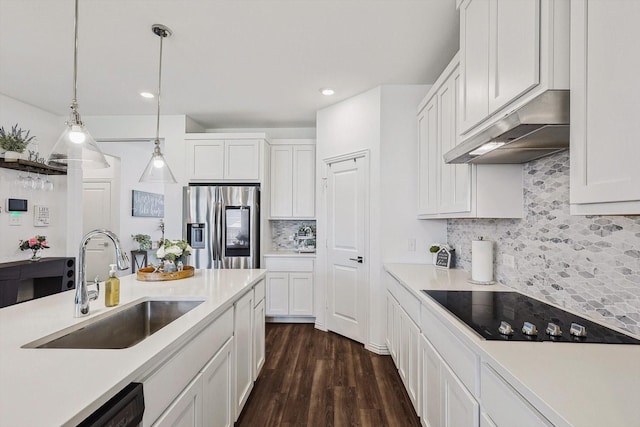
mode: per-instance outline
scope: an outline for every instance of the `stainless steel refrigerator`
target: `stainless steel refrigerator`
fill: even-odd
[[[260,189],[258,185],[237,186],[221,185],[192,185],[183,188],[183,236],[194,249],[190,262],[197,268],[259,268],[259,255],[260,218],[259,211]]]

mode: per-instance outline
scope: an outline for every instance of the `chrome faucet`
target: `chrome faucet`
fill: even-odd
[[[74,317],[82,317],[89,314],[89,302],[97,299],[99,295],[99,289],[95,291],[88,291],[86,279],[86,247],[90,239],[97,235],[103,235],[109,238],[114,244],[116,255],[116,263],[119,270],[125,270],[129,268],[129,260],[126,254],[122,249],[120,241],[116,234],[106,229],[97,229],[89,232],[82,238],[80,246],[79,257],[79,262],[78,283],[76,287],[75,298],[75,312]]]

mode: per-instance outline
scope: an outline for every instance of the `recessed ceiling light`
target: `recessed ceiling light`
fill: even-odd
[[[321,88],[320,91],[322,95],[329,96],[334,95],[335,91],[333,89],[329,88]]]
[[[140,92],[140,95],[145,98],[153,98],[155,97],[154,94],[153,94],[149,92]]]

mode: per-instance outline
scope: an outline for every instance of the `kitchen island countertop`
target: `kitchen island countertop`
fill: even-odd
[[[480,356],[483,362],[488,364],[502,376],[523,396],[556,426],[596,427],[607,426],[640,427],[640,418],[637,411],[640,400],[640,345],[618,344],[592,344],[537,342],[508,342],[484,340],[471,329],[422,292],[420,290],[466,290],[513,291],[513,289],[499,284],[486,286],[468,284],[469,274],[462,270],[440,270],[431,265],[413,264],[385,264],[385,270],[441,319],[452,332]]]
[[[0,309],[0,426],[74,426],[132,381],[138,380],[186,342],[232,305],[234,301],[264,277],[266,270],[196,270],[195,275],[186,279],[162,282],[138,282],[135,275],[121,277],[120,306],[105,308],[103,292],[96,301],[92,301],[89,317],[73,318],[74,290]],[[44,349],[22,348],[25,344],[136,301],[146,299],[202,299],[203,303],[131,348],[99,350],[81,349]]]

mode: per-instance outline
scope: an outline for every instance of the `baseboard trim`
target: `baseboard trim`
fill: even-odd
[[[284,316],[280,316],[274,317],[268,316],[264,318],[267,323],[308,323],[315,324],[315,317],[306,317]]]
[[[373,343],[369,343],[364,347],[368,350],[374,353],[381,355],[390,355],[390,353],[387,346],[385,345],[381,345]]]

